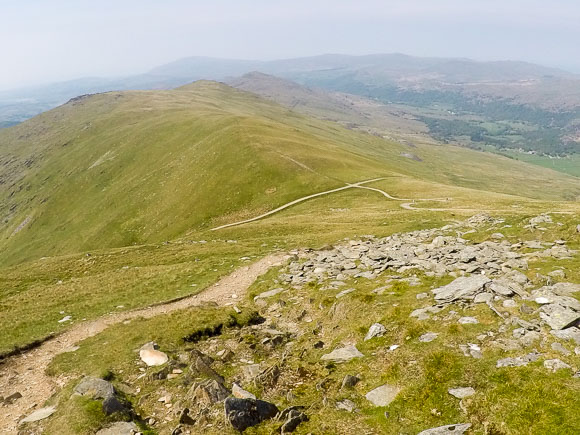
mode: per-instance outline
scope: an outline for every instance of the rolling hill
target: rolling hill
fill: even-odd
[[[253,216],[305,195],[342,186],[348,182],[397,175],[425,181],[540,199],[576,199],[580,194],[580,183],[577,179],[508,159],[451,147],[415,146],[411,151],[418,159],[408,158],[410,147],[367,134],[347,130],[333,123],[311,119],[254,95],[214,82],[201,81],[170,91],[142,91],[114,92],[76,98],[64,105],[17,126],[0,131],[0,170],[1,262],[11,263],[42,256],[85,251],[92,249],[165,241],[192,231]]]

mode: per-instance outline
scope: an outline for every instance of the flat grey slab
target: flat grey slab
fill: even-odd
[[[22,420],[21,419],[21,423],[25,423],[38,421],[47,418],[52,415],[56,411],[56,407],[54,406],[50,406],[48,407],[42,408],[35,411],[26,417]]]

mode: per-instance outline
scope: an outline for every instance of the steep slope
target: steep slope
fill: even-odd
[[[416,149],[423,159],[421,163],[404,157],[405,146],[388,142],[383,139],[342,129],[338,125],[308,118],[246,92],[239,91],[222,84],[201,81],[172,91],[118,92],[82,97],[20,125],[0,132],[0,234],[1,262],[11,263],[42,256],[161,241],[180,236],[186,232],[253,216],[305,195],[342,186],[346,183],[401,173],[424,180],[539,198],[576,198],[580,193],[580,183],[575,179],[506,159],[449,147]]]

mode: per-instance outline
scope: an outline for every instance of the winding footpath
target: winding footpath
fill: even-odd
[[[377,178],[354,183],[348,183],[342,187],[302,197],[281,206],[275,209],[252,218],[223,225],[210,229],[210,231],[215,231],[257,221],[272,215],[290,207],[305,201],[318,197],[349,189],[356,188],[365,189],[378,192],[389,199],[397,201],[438,201],[443,202],[448,200],[446,199],[411,199],[397,198],[382,190],[377,188],[369,187],[363,185],[386,179],[382,178]],[[410,206],[410,203],[403,203],[400,207],[410,210],[429,210],[436,211],[453,210],[451,209],[415,209]]]
[[[272,215],[290,207],[310,199],[353,188],[361,187],[361,185],[382,180],[386,178],[377,178],[375,179],[367,180],[351,184],[347,183],[345,186],[338,188],[305,196],[285,204],[275,209],[260,215],[253,218],[219,226],[211,229],[211,231],[214,231],[226,228],[240,225],[256,221]]]
[[[16,356],[11,357],[0,364],[0,395],[9,395],[18,391],[22,396],[13,403],[0,408],[0,434],[16,434],[18,422],[35,409],[42,407],[43,403],[67,383],[68,377],[53,378],[45,373],[54,356],[71,351],[83,340],[98,334],[113,325],[139,318],[150,318],[183,309],[198,306],[208,302],[214,302],[221,306],[232,302],[232,293],[242,297],[254,281],[271,267],[278,266],[289,257],[285,254],[270,255],[250,265],[239,268],[198,294],[172,302],[156,305],[141,309],[120,313],[115,313],[98,319],[77,324],[61,334],[45,342],[38,347]]]

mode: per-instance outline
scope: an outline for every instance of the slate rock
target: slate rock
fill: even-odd
[[[232,388],[232,395],[237,398],[248,399],[256,399],[256,396],[240,387],[237,383],[233,383]]]
[[[224,405],[225,415],[228,422],[237,430],[242,432],[248,428],[260,424],[262,421],[273,418],[278,414],[279,410],[274,404],[261,400],[247,399],[243,399],[228,397],[225,401]]]
[[[463,324],[478,324],[479,322],[476,318],[472,317],[462,317],[458,319],[458,323]]]
[[[341,388],[352,388],[360,381],[359,377],[347,374],[344,378],[342,382]]]
[[[382,324],[378,323],[374,323],[369,329],[363,341],[367,341],[375,337],[379,337],[383,335],[387,332],[387,329]]]
[[[283,410],[277,417],[279,421],[284,421],[284,422],[280,429],[281,434],[290,433],[294,432],[301,423],[309,420],[308,416],[302,411],[306,408],[302,406],[293,406]]]
[[[471,387],[461,387],[459,388],[449,389],[448,392],[451,395],[459,399],[462,399],[471,396],[475,394],[475,390]]]
[[[474,297],[473,302],[478,304],[481,303],[487,303],[491,302],[493,298],[493,294],[487,292],[483,292],[478,294]]]
[[[519,309],[521,313],[526,314],[532,314],[534,313],[534,309],[528,305],[524,304],[522,304]]]
[[[550,331],[552,335],[558,338],[565,340],[569,340],[573,341],[580,346],[580,328],[575,327],[571,327],[563,330],[554,330]]]
[[[285,290],[282,288],[277,288],[261,293],[258,295],[254,297],[254,301],[257,301],[259,299],[263,299],[267,298],[272,297],[280,293]]]
[[[135,434],[139,432],[139,430],[136,424],[132,422],[116,422],[100,430],[95,435],[131,435]]]
[[[457,424],[442,426],[425,430],[419,433],[418,435],[462,435],[471,427],[471,423],[465,423],[463,424]]]
[[[42,408],[37,410],[33,412],[22,420],[21,421],[20,423],[24,423],[33,422],[45,419],[47,418],[56,412],[56,406],[50,406],[48,407]]]
[[[189,425],[194,425],[196,422],[196,420],[192,418],[189,414],[190,413],[190,409],[188,408],[184,408],[181,412],[179,418],[179,422],[180,424]]]
[[[354,412],[356,409],[356,404],[350,400],[348,399],[343,399],[343,400],[336,402],[336,408],[339,410],[343,410],[349,412]]]
[[[226,387],[219,383],[214,379],[208,379],[199,383],[195,383],[190,389],[187,394],[188,398],[207,406],[213,405],[215,403],[223,401],[230,395],[230,391]]]
[[[435,300],[445,302],[452,302],[458,300],[465,300],[472,301],[476,295],[484,291],[485,287],[491,281],[486,275],[473,275],[475,276],[463,277],[459,277],[449,284],[445,286],[432,290],[435,296]]]
[[[103,411],[106,415],[110,415],[116,413],[124,413],[127,409],[123,403],[116,397],[116,396],[113,395],[106,397],[103,401],[102,407]]]
[[[559,303],[549,303],[541,307],[540,317],[545,322],[553,329],[560,330],[580,324],[580,311],[577,310],[569,306]]]
[[[109,382],[105,380],[93,377],[88,376],[83,378],[79,384],[75,387],[74,392],[83,396],[88,397],[95,400],[98,399],[105,399],[109,397],[114,395],[114,389],[113,385]]]
[[[294,432],[301,423],[309,420],[308,416],[301,412],[296,415],[289,417],[287,421],[283,424],[280,430],[281,434],[290,433]]]
[[[3,402],[8,405],[13,403],[20,398],[22,398],[23,397],[21,393],[20,392],[16,392],[8,396],[3,399],[0,396],[0,402],[4,401]]]
[[[439,333],[429,332],[424,334],[419,337],[419,341],[422,342],[426,343],[430,342],[434,340],[438,337]]]
[[[396,397],[400,391],[399,387],[393,385],[385,384],[374,389],[367,393],[365,396],[366,399],[376,406],[388,406]]]
[[[196,350],[192,352],[191,357],[192,363],[190,366],[190,373],[197,373],[206,377],[214,379],[221,384],[225,383],[225,379],[220,375],[210,366],[213,362],[212,358]]]
[[[254,381],[257,376],[261,373],[262,369],[261,365],[259,364],[249,364],[251,365],[242,366],[242,375],[244,379],[248,382]]]
[[[551,344],[552,351],[553,350],[567,356],[571,354],[571,351],[565,348],[562,344],[558,342],[555,342]]]
[[[571,369],[572,367],[566,363],[565,363],[559,359],[552,359],[544,361],[544,367],[552,371],[553,372],[555,372],[562,369]]]
[[[359,358],[365,356],[353,345],[347,345],[346,347],[338,348],[329,353],[322,356],[320,360],[334,361],[332,362],[340,363],[347,362],[355,358]]]
[[[496,366],[497,368],[506,367],[516,367],[525,366],[531,362],[537,361],[540,355],[536,353],[531,353],[524,356],[516,357],[511,357],[498,360]]]

